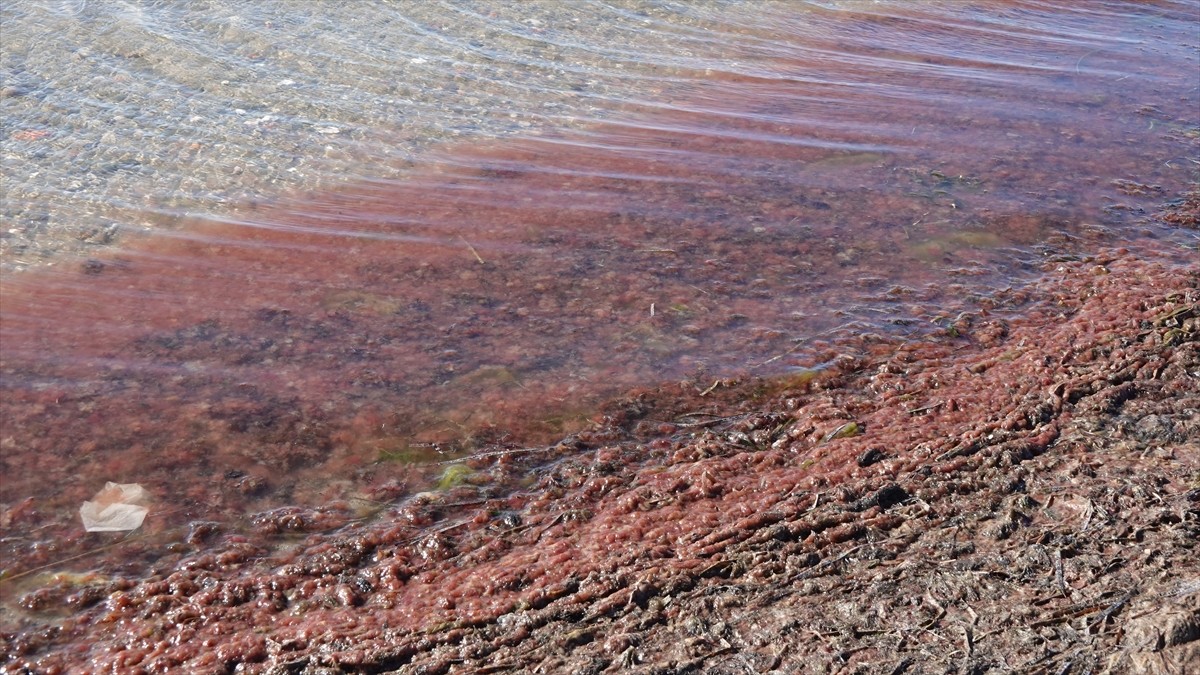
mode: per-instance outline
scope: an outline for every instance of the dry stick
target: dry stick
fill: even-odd
[[[488,666],[484,666],[475,672],[481,675],[495,673],[507,670],[518,670],[519,664],[509,661],[511,662],[496,663]]]
[[[485,459],[520,454],[525,454],[543,451],[553,451],[558,446],[542,446],[540,447],[520,448],[507,450],[495,451],[464,456],[456,459],[445,460],[431,463],[429,466],[436,466],[454,464],[475,459]]]
[[[786,351],[758,364],[758,367],[764,366],[791,354],[798,350],[808,340],[802,340]]]
[[[1054,559],[1054,574],[1058,589],[1063,597],[1069,599],[1070,595],[1066,587],[1064,565],[1061,549],[1056,549]]]
[[[1135,593],[1134,591],[1127,591],[1122,597],[1108,607],[1094,620],[1088,626],[1089,631],[1098,624],[1103,631],[1104,624],[1110,617],[1118,611],[1132,598]]]
[[[860,544],[834,557],[822,561],[810,568],[796,573],[793,579],[789,579],[789,583],[795,579],[803,579],[812,578],[818,576],[817,572],[834,565],[868,545],[869,544]]]
[[[560,513],[546,525],[539,530],[535,538],[535,542],[539,542],[542,536],[548,531],[556,525],[564,521],[569,511],[565,511]]]
[[[396,502],[386,502],[358,496],[351,496],[347,498],[352,501],[358,501],[376,505],[384,508],[392,506]]]
[[[561,522],[563,522],[569,514],[575,513],[579,510],[569,510],[558,513],[548,524],[536,523],[532,523],[514,528],[508,531],[509,534],[515,534],[527,531],[536,527],[541,527],[535,538],[535,542],[540,541],[541,537],[550,529]]]
[[[938,623],[946,615],[947,611],[946,607],[936,601],[929,592],[925,594],[925,600],[938,610],[938,614],[927,623],[920,627],[922,630],[927,631]]]
[[[695,422],[683,422],[677,421],[673,423],[680,427],[686,428],[695,427],[705,427],[730,422],[734,420],[744,419],[757,413],[747,413],[725,416],[698,411],[685,413],[677,416],[676,420],[686,417],[699,416],[703,415],[713,418],[705,421]],[[710,390],[714,389],[710,386]]]
[[[793,353],[798,350],[806,343],[813,338],[826,336],[858,323],[857,321],[851,321],[812,336],[799,339],[794,346],[786,351],[758,364],[754,367],[761,367],[780,359]]]
[[[79,554],[58,560],[9,576],[0,578],[0,583],[8,582],[51,568],[70,562],[90,556],[98,552],[106,550],[123,544],[134,539],[144,537],[145,533],[138,533],[140,534],[127,536],[115,542],[89,550]]]
[[[1028,628],[1039,628],[1054,625],[1075,619],[1104,609],[1106,605],[1100,604],[1091,604],[1075,610],[1067,609],[1054,612],[1049,618],[1036,621],[1028,624]]]
[[[460,235],[460,239],[468,248],[480,264],[486,264],[475,248],[462,236]]]
[[[916,415],[920,413],[928,411],[941,407],[945,402],[938,402],[933,404],[919,408],[906,411],[911,415]]]
[[[473,500],[456,502],[452,502],[441,504],[441,506],[448,507],[455,507],[476,506],[486,504],[493,500],[483,499]]]
[[[678,420],[685,417],[697,417],[702,416],[721,419],[730,419],[735,416],[723,416],[715,413],[711,413],[703,411],[691,411],[689,412],[681,413],[675,417]]]
[[[426,531],[401,542],[401,545],[411,545],[419,541],[428,537],[446,533],[463,527],[470,524],[470,519],[463,519],[456,522],[431,531]]]

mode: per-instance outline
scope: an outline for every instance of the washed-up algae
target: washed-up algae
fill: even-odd
[[[955,321],[956,331],[911,343],[872,334],[846,338],[802,377],[679,384],[636,392],[612,402],[593,426],[545,447],[495,447],[447,466],[443,485],[357,521],[336,510],[283,509],[258,531],[292,545],[268,549],[241,536],[202,531],[190,540],[192,552],[146,578],[54,578],[22,600],[25,607],[66,613],[61,621],[4,634],[9,672],[267,672],[271,673],[612,672],[1187,672],[1200,664],[1200,361],[1200,270],[1115,252],[1050,266],[1040,281],[1012,294],[1020,314],[982,310]]]

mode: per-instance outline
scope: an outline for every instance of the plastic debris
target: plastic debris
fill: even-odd
[[[80,513],[85,529],[90,532],[119,531],[127,531],[136,529],[141,526],[148,511],[147,505],[150,500],[150,494],[138,484],[120,484],[109,482],[91,500],[84,502],[80,509]]]

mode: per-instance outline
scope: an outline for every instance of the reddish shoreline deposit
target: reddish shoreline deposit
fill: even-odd
[[[1116,254],[1055,265],[1040,282],[1018,293],[1032,309],[1007,322],[982,311],[963,316],[946,335],[908,345],[873,334],[851,339],[825,370],[778,381],[723,382],[702,396],[695,387],[664,387],[623,398],[593,427],[540,450],[484,452],[447,487],[322,535],[351,516],[336,509],[291,511],[259,526],[282,543],[273,555],[241,537],[195,529],[144,578],[53,576],[21,601],[29,609],[68,614],[57,627],[28,624],[4,635],[8,672],[167,672],[437,672],[595,672],[637,665],[649,672],[733,672],[738,662],[788,670],[808,659],[901,672],[933,649],[949,664],[1015,668],[1056,663],[1057,654],[1102,668],[1143,658],[1197,658],[1195,624],[1200,575],[1194,549],[1200,499],[1199,272]],[[954,572],[971,582],[953,597],[945,581],[894,604],[836,604],[852,581],[866,599],[928,576]],[[1135,628],[1179,603],[1192,603],[1166,617],[1187,629],[1156,642],[1133,643]],[[851,633],[836,626],[847,611],[859,618]]]
[[[687,379],[704,389],[732,371],[772,376],[839,356],[838,334],[858,332],[913,339],[958,327],[959,314],[992,307],[1000,319],[1021,305],[1004,287],[1029,281],[1046,260],[1067,260],[1119,241],[1138,254],[1158,238],[1187,245],[1180,233],[1143,217],[1194,177],[1194,32],[1185,8],[1167,2],[1105,13],[1049,6],[987,18],[980,7],[900,5],[882,12],[817,12],[802,35],[767,30],[749,43],[767,48],[744,67],[694,74],[669,98],[616,119],[483,146],[467,142],[432,152],[391,180],[369,180],[171,221],[108,252],[4,278],[0,327],[0,505],[4,512],[0,576],[29,581],[33,570],[71,558],[83,568],[133,575],[157,569],[161,546],[214,530],[251,537],[299,526],[294,511],[341,504],[313,517],[328,529],[453,478],[429,463],[492,448],[541,442],[581,430],[602,401],[632,387]],[[141,484],[157,499],[136,544],[100,550],[113,542],[81,532],[77,509],[108,482]]]

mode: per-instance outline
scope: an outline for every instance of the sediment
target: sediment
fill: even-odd
[[[1111,253],[1051,265],[1040,281],[1008,295],[1019,314],[992,307],[962,315],[941,335],[912,342],[866,333],[846,339],[823,365],[782,379],[681,383],[636,392],[611,403],[591,428],[541,448],[494,447],[461,464],[442,490],[412,497],[348,524],[333,509],[282,511],[252,539],[196,524],[176,561],[143,578],[59,578],[21,601],[28,608],[65,613],[65,618],[4,633],[7,672],[265,672],[272,673],[491,672],[1007,672],[1184,672],[1200,664],[1200,572],[1196,549],[1200,504],[1200,270]]]

